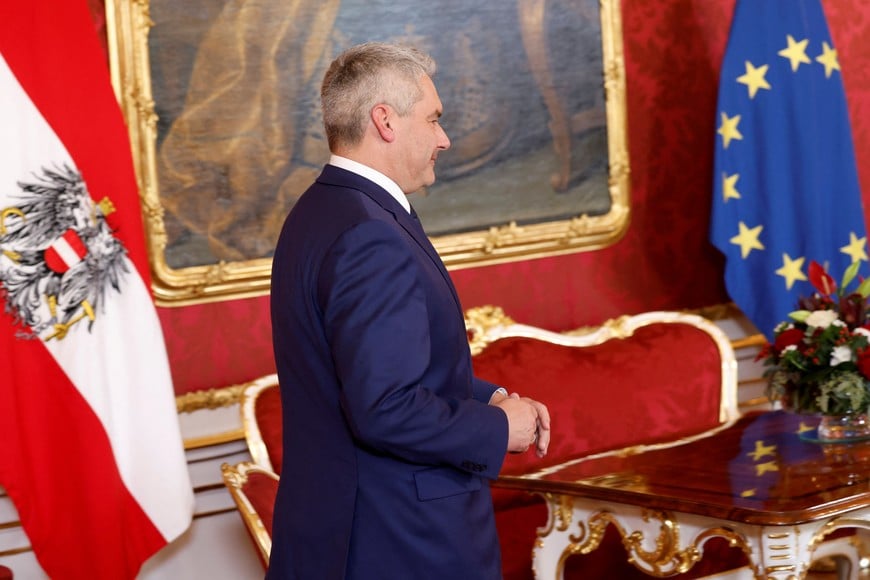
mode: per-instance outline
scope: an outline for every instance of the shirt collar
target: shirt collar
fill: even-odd
[[[338,155],[332,154],[329,160],[329,164],[351,172],[370,180],[384,189],[401,204],[404,209],[410,214],[411,212],[411,207],[406,195],[396,183],[384,174],[368,166],[344,157]]]

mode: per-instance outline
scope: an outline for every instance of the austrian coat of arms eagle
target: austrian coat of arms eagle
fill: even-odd
[[[24,337],[62,340],[76,323],[86,320],[88,329],[92,328],[110,289],[121,292],[121,279],[129,270],[125,259],[127,252],[105,219],[114,209],[107,198],[95,204],[79,172],[65,164],[59,167],[43,168],[30,182],[17,182],[18,191],[11,196],[2,196],[13,205],[0,208],[0,298],[4,303],[4,309],[22,329],[19,335]]]

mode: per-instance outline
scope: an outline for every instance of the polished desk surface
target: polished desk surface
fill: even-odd
[[[529,475],[500,477],[498,486],[543,493],[565,494],[660,510],[669,510],[762,526],[788,525],[816,521],[870,505],[870,441],[850,444],[821,444],[812,440],[817,420],[780,411],[750,413],[729,424],[698,437],[573,460]]]

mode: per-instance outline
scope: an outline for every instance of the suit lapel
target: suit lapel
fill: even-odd
[[[368,196],[387,212],[391,214],[398,224],[405,229],[425,252],[441,274],[451,292],[458,308],[461,313],[461,304],[451,279],[440,257],[423,229],[422,225],[416,217],[412,217],[387,191],[375,183],[355,173],[327,164],[317,181],[324,183],[353,188]]]

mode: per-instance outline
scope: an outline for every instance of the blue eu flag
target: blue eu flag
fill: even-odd
[[[865,224],[843,84],[837,55],[819,0],[738,0],[721,72],[718,105],[711,240],[726,256],[725,282],[730,297],[768,339],[772,339],[774,327],[797,308],[797,300],[814,292],[806,274],[810,261],[820,262],[837,281],[853,260],[867,261]]]

